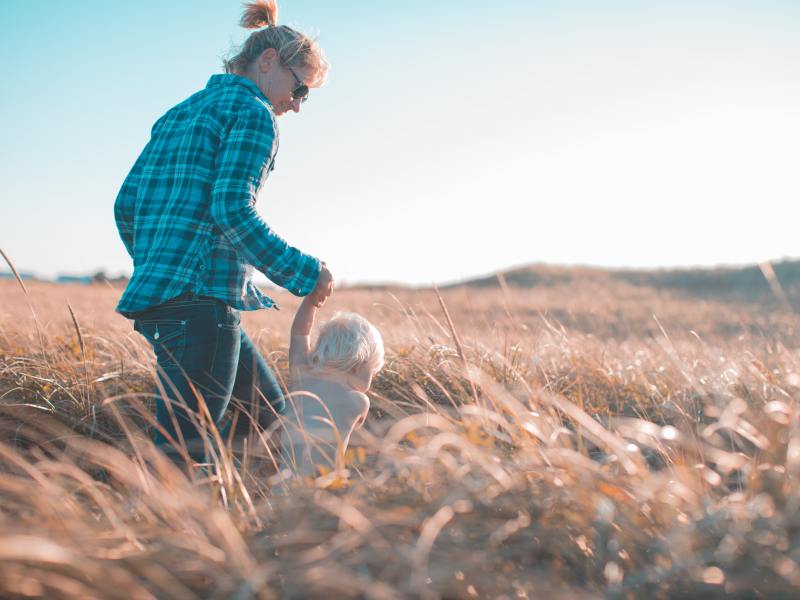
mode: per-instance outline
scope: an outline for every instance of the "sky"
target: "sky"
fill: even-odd
[[[326,261],[338,283],[395,282],[420,285],[453,281],[527,263],[616,267],[653,267],[731,265],[799,257],[800,179],[797,166],[800,129],[800,3],[793,0],[582,0],[536,1],[407,0],[403,2],[283,0],[278,21],[318,37],[332,68],[326,86],[314,91],[299,113],[279,117],[281,144],[274,171],[260,193],[257,208],[268,224],[291,244]],[[114,226],[113,204],[120,185],[147,140],[153,123],[167,110],[201,88],[249,33],[238,26],[242,3],[228,0],[141,0],[134,2],[41,0],[8,4],[3,15],[0,161],[0,246],[19,269],[50,277],[58,273],[129,274],[133,267]]]

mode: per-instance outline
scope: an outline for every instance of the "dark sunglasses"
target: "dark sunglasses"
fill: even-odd
[[[288,66],[286,67],[294,77],[297,87],[293,90],[292,94],[293,100],[298,100],[302,103],[306,102],[308,98],[309,91],[309,87],[300,79],[292,68]]]

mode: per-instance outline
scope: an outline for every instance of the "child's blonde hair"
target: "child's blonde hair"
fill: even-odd
[[[369,321],[357,314],[348,312],[338,312],[320,327],[318,338],[310,356],[312,366],[328,367],[347,372],[363,365],[368,366],[373,374],[382,368],[384,360],[384,347],[382,338],[379,332]]]

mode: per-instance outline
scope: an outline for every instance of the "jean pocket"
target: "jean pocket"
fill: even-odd
[[[241,340],[241,330],[238,323],[226,322],[221,322],[216,325],[217,332],[215,349],[211,361],[210,371],[221,370],[226,373],[229,371],[235,373],[239,355]]]
[[[221,327],[226,327],[232,329],[238,329],[241,325],[241,311],[231,307],[226,307],[225,313],[220,320],[219,323]]]
[[[135,320],[134,329],[143,335],[152,346],[159,364],[165,365],[173,362],[178,363],[182,360],[186,344],[186,320],[174,320],[160,319],[158,320]]]

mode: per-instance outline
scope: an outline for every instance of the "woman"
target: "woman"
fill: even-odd
[[[238,54],[225,63],[226,74],[213,75],[205,88],[169,110],[153,127],[152,136],[124,182],[115,203],[115,218],[121,237],[134,263],[134,272],[117,308],[152,345],[157,358],[156,443],[174,456],[176,448],[187,447],[192,458],[201,459],[206,455],[209,421],[224,431],[231,425],[224,422],[231,397],[243,403],[248,413],[237,420],[235,433],[245,432],[253,421],[264,427],[284,408],[284,399],[274,375],[249,337],[240,327],[240,311],[274,307],[275,303],[256,288],[251,280],[254,267],[296,296],[312,295],[314,303],[321,305],[332,291],[332,276],[323,263],[287,244],[261,219],[255,209],[256,196],[274,164],[279,142],[275,118],[290,110],[298,113],[310,90],[323,84],[329,66],[316,42],[289,27],[276,25],[277,6],[274,0],[262,0],[246,4],[241,26],[258,30],[251,34]]]

